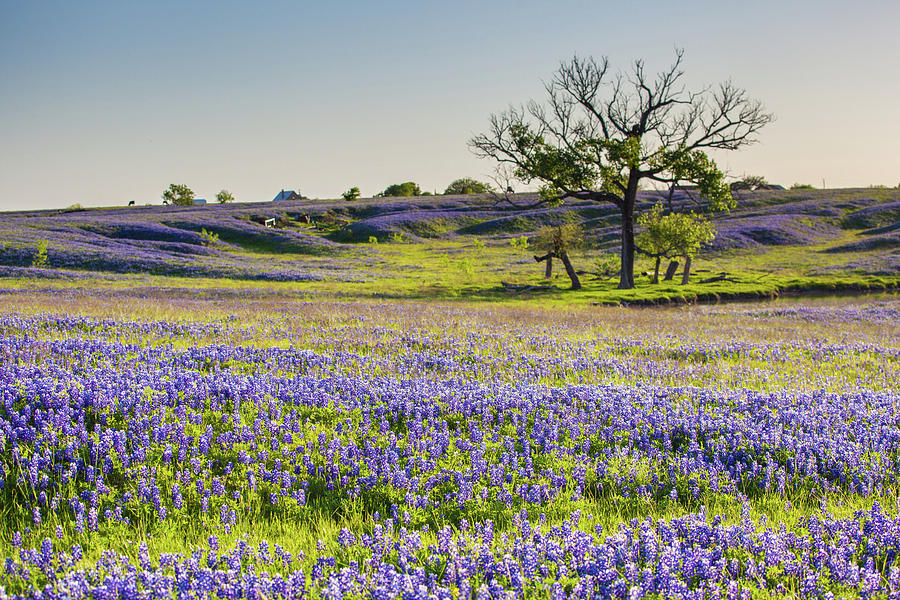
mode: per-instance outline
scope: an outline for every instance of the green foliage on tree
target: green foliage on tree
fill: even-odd
[[[642,61],[635,61],[630,73],[611,74],[607,59],[575,58],[563,63],[546,87],[549,96],[544,104],[535,102],[491,116],[489,132],[471,138],[469,144],[476,155],[497,160],[499,167],[510,166],[515,177],[525,183],[541,182],[540,203],[555,204],[569,198],[612,203],[620,209],[622,229],[620,288],[634,288],[634,230],[637,193],[643,181],[675,186],[685,183],[695,184],[712,209],[728,209],[734,202],[723,173],[707,153],[710,149],[734,150],[755,141],[755,134],[774,119],[759,102],[748,97],[745,91],[727,82],[714,88],[687,91],[681,70],[682,52],[677,50],[674,64],[653,76],[646,72]]]
[[[216,194],[216,199],[218,203],[222,204],[234,201],[234,197],[232,193],[227,190],[223,189]]]
[[[580,225],[568,223],[560,226],[544,226],[539,229],[531,242],[532,246],[538,251],[558,253],[567,252],[577,249],[583,244],[583,230]]]
[[[444,195],[455,195],[478,194],[487,193],[491,192],[493,188],[490,184],[470,178],[460,178],[451,182],[444,192]]]
[[[193,205],[194,193],[187,185],[171,184],[163,193],[162,196],[164,203],[169,204],[183,206],[188,206]]]
[[[657,283],[660,261],[661,257],[670,257],[673,250],[668,243],[668,237],[663,226],[664,210],[661,203],[657,203],[648,211],[640,215],[637,220],[637,225],[644,229],[637,236],[637,243],[643,252],[656,258],[656,270],[654,276],[653,283]]]
[[[356,200],[360,198],[361,194],[359,187],[352,187],[347,191],[342,194],[343,199],[348,202]]]
[[[681,213],[663,214],[663,206],[658,202],[653,208],[638,217],[638,226],[645,228],[638,236],[638,244],[643,251],[656,258],[653,282],[657,284],[661,258],[683,257],[685,263],[682,280],[682,285],[689,282],[691,262],[697,251],[715,238],[716,232],[714,225],[704,216],[696,213]]]
[[[795,183],[790,186],[791,191],[792,190],[799,189],[815,189],[814,185],[808,184]]]
[[[390,185],[382,192],[377,195],[379,197],[403,197],[418,196],[422,195],[422,191],[418,184],[411,181]]]

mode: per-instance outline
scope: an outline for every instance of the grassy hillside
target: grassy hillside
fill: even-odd
[[[597,265],[616,257],[619,222],[614,206],[571,201],[555,208],[520,209],[536,201],[535,194],[514,195],[515,207],[486,195],[363,199],[355,202],[314,200],[188,207],[158,206],[6,213],[0,225],[0,274],[7,286],[41,285],[129,287],[160,284],[189,287],[254,287],[273,292],[298,291],[335,296],[385,296],[411,298],[464,297],[491,300],[541,296],[548,302],[647,301],[783,294],[787,291],[893,288],[900,282],[900,189],[848,189],[741,192],[736,210],[712,216],[719,235],[695,262],[695,283],[685,286],[669,282],[654,287],[641,275],[636,290],[615,291],[616,279]],[[510,242],[532,236],[541,225],[580,222],[587,232],[587,245],[572,257],[584,280],[584,291],[565,293],[566,276],[544,281],[542,265],[535,265],[530,252]],[[679,210],[697,208],[696,200],[682,194],[673,200]],[[649,206],[660,199],[654,192],[641,194],[642,205]],[[638,259],[638,272],[650,270],[649,261]],[[726,280],[701,283],[724,273]],[[514,292],[502,286],[501,282],[515,284]],[[522,292],[520,285],[538,288]],[[264,224],[274,218],[275,228]]]

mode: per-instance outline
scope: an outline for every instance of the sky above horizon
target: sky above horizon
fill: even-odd
[[[221,188],[229,189],[239,201],[269,201],[282,189],[296,189],[308,197],[333,198],[355,185],[368,197],[391,184],[411,180],[436,193],[460,176],[486,180],[494,165],[471,154],[466,140],[487,129],[490,114],[544,95],[543,86],[563,60],[575,55],[608,56],[614,68],[626,69],[640,57],[652,73],[671,64],[675,47],[684,48],[685,83],[692,89],[730,79],[764,104],[778,119],[760,132],[758,145],[713,156],[730,175],[756,174],[786,186],[796,182],[832,188],[900,184],[900,4],[896,0],[849,3],[842,1],[648,1],[640,4],[575,1],[538,2],[525,0],[434,2],[406,1],[321,3],[303,2],[0,2],[0,210],[55,208],[79,203],[85,206],[161,203],[161,192],[171,183],[188,184],[199,197],[212,199]]]

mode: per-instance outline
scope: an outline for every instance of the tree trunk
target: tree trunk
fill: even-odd
[[[571,281],[571,290],[577,290],[581,289],[581,284],[579,278],[572,265],[566,252],[562,252],[557,256],[560,258]]]
[[[661,261],[661,257],[657,255],[655,262],[655,266],[654,273],[652,281],[653,284],[659,284],[659,273]]]
[[[672,260],[668,266],[664,277],[664,281],[668,281],[672,280],[677,269],[679,265],[679,261]]]
[[[552,276],[553,263],[552,262],[552,256],[548,256],[546,260],[544,279],[550,279]]]
[[[676,187],[675,182],[670,185],[669,191],[667,197],[667,202],[670,214],[674,213],[673,202],[673,198]]]
[[[619,289],[630,289],[634,288],[634,248],[633,213],[629,213],[628,217],[623,214],[621,265]]]
[[[681,284],[684,285],[689,283],[690,271],[692,259],[691,256],[685,256],[685,263],[682,278]]]
[[[635,252],[634,229],[634,209],[639,179],[633,170],[629,175],[629,179],[621,208],[622,228],[621,267],[619,289],[634,289],[634,258]]]

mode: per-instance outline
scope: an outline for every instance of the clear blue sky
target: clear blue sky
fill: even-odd
[[[485,177],[493,166],[472,156],[465,141],[486,128],[489,114],[543,94],[541,81],[549,78],[560,61],[574,54],[609,56],[614,66],[626,68],[634,58],[645,58],[650,68],[668,66],[675,46],[684,47],[688,83],[698,86],[730,79],[763,101],[779,120],[761,133],[761,143],[747,150],[715,157],[731,174],[760,174],[777,183],[803,182],[834,187],[900,184],[900,4],[896,1],[646,1],[633,8],[630,3],[571,0],[322,2],[0,2],[0,210],[59,207],[78,202],[86,206],[157,202],[168,183],[188,183],[200,197],[212,198],[220,188],[230,189],[240,202],[270,200],[281,188],[294,188],[311,197],[335,197],[355,185],[368,197],[392,183],[414,179],[425,189],[441,191],[457,176]]]

